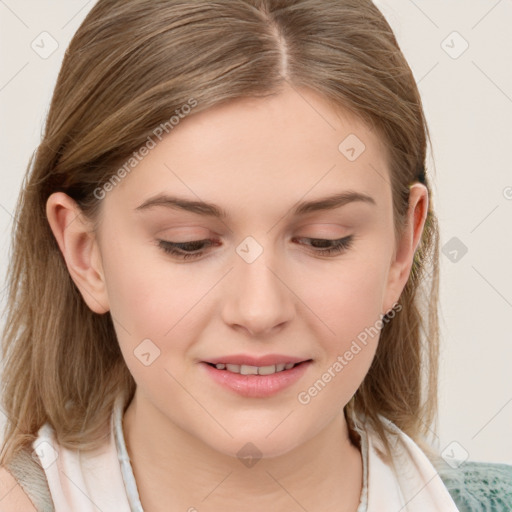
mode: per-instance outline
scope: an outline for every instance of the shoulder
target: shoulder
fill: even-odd
[[[38,512],[28,497],[21,486],[14,477],[10,471],[3,466],[0,466],[0,512],[17,512],[21,510],[25,512]]]
[[[436,469],[456,504],[465,512],[477,512],[491,510],[497,512],[510,512],[512,503],[512,465],[493,463],[468,461],[455,468],[443,462],[436,463]]]
[[[22,512],[54,512],[54,506],[44,469],[35,459],[31,447],[26,446],[21,449],[6,463],[0,467],[0,512],[12,512],[24,510]]]

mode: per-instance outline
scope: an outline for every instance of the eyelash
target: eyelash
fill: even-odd
[[[211,240],[205,239],[207,240],[201,240],[185,242],[171,242],[163,240],[158,240],[158,245],[165,253],[170,254],[184,260],[199,258],[204,254],[204,250],[197,252],[182,252],[187,246],[200,244],[204,245],[205,243],[209,246],[215,245]],[[313,238],[299,237],[298,240],[309,240],[314,242],[327,243],[332,243],[333,245],[328,248],[314,250],[315,253],[324,256],[336,256],[350,249],[352,246],[354,239],[354,235],[349,235],[349,236],[339,239],[334,240]]]

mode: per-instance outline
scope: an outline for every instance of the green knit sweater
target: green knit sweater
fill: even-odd
[[[455,469],[445,464],[436,464],[435,466],[438,472],[460,512],[512,512],[512,465],[480,462],[467,462]]]

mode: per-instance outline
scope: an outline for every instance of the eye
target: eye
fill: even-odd
[[[203,240],[184,242],[173,242],[162,240],[158,240],[158,246],[167,253],[182,259],[199,258],[204,252],[204,248],[214,245],[214,241],[207,239]]]
[[[158,240],[158,246],[165,252],[183,260],[200,258],[205,253],[205,249],[214,245],[220,245],[216,240],[206,239],[202,240],[183,242],[173,242],[162,240]],[[327,256],[334,256],[342,253],[348,250],[352,245],[355,237],[351,235],[343,238],[334,240],[313,238],[297,237],[292,240],[309,241],[308,246],[312,248],[315,254]]]
[[[342,253],[348,250],[352,245],[354,241],[354,235],[349,235],[349,236],[339,239],[332,240],[328,239],[309,238],[303,237],[296,238],[293,240],[305,240],[311,243],[306,244],[313,248],[313,252],[321,255],[330,256],[334,256]]]

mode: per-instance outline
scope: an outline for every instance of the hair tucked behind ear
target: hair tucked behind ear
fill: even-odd
[[[91,220],[96,220],[101,202],[94,193],[158,128],[193,98],[197,103],[191,116],[219,104],[243,97],[263,97],[279,93],[286,82],[297,89],[304,87],[322,94],[334,107],[353,112],[379,133],[387,148],[397,237],[402,229],[407,213],[409,185],[416,180],[425,164],[428,135],[420,97],[410,69],[380,11],[368,0],[100,0],[89,13],[71,42],[63,60],[41,142],[28,169],[17,206],[10,264],[6,324],[2,339],[4,358],[3,407],[8,419],[0,463],[6,463],[16,451],[33,440],[40,426],[48,421],[54,428],[59,442],[66,447],[88,449],[101,441],[118,391],[133,395],[135,385],[120,352],[110,314],[99,315],[89,310],[69,274],[45,215],[46,200],[53,192],[62,191],[71,196]],[[382,434],[380,415],[384,415],[420,443],[433,421],[436,405],[437,351],[438,344],[437,289],[438,230],[431,199],[426,225],[409,280],[400,299],[402,310],[383,327],[375,359],[362,385],[348,405],[347,412],[364,412]]]

